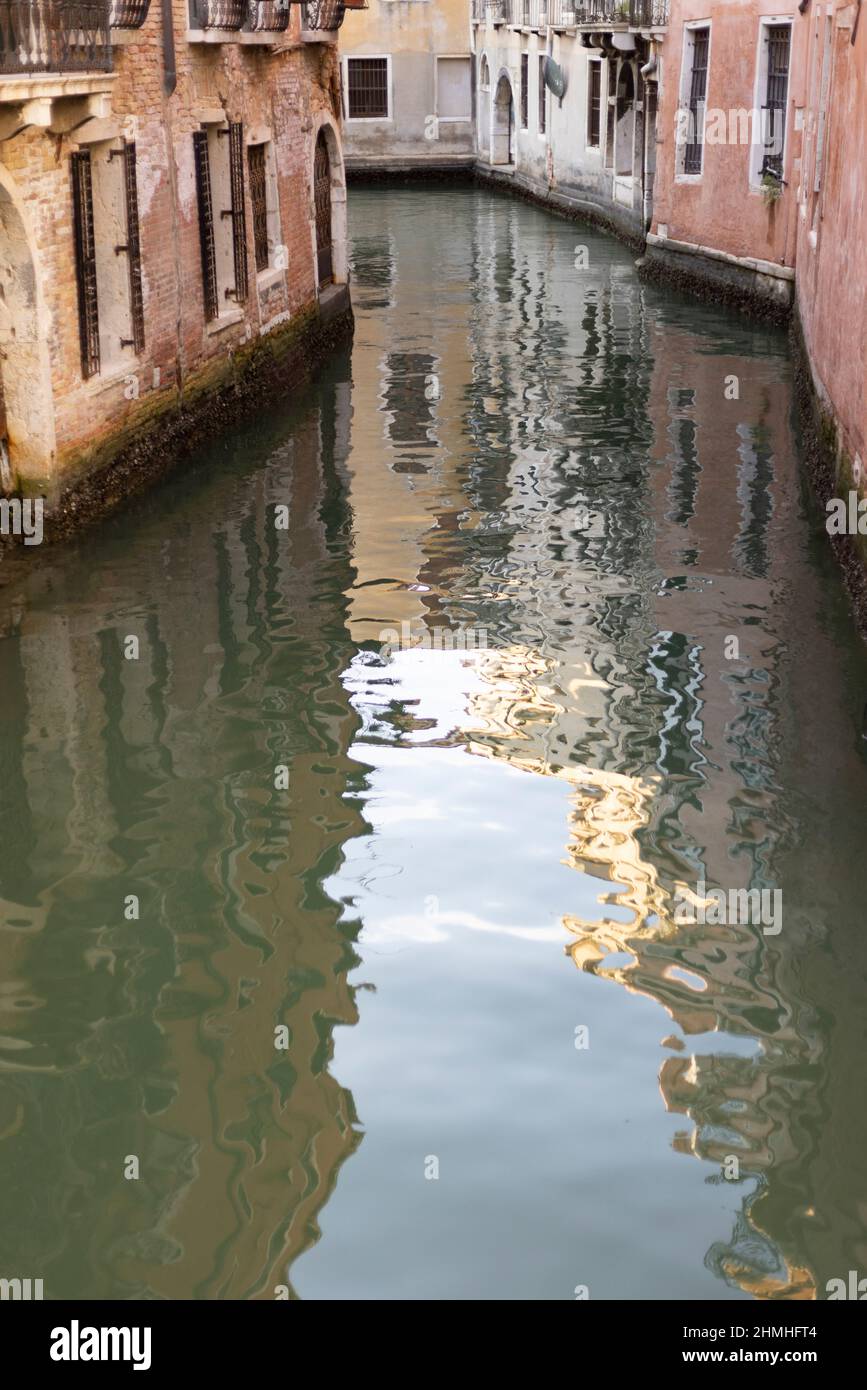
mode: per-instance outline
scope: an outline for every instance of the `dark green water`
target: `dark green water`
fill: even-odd
[[[867,1024],[865,659],[800,482],[785,338],[641,284],[623,246],[519,203],[461,189],[354,191],[350,204],[356,339],[308,394],[220,441],[171,481],[71,550],[32,555],[0,592],[0,1277],[43,1278],[46,1298],[273,1298],[282,1285],[303,1298],[571,1298],[585,1285],[591,1298],[825,1297],[828,1279],[867,1272]],[[675,922],[675,893],[699,885],[782,893],[780,921]],[[414,646],[380,650],[403,622]]]

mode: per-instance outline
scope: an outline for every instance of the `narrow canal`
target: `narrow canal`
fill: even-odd
[[[867,938],[864,933],[867,663],[801,481],[786,337],[643,284],[618,242],[483,190],[358,188],[349,207],[357,336],[306,395],[221,439],[172,479],[76,546],[42,555],[0,589],[0,1064],[0,1275],[44,1278],[46,1297],[145,1298],[603,1298],[825,1297],[827,1280],[867,1266]],[[717,887],[731,910],[680,922],[677,893],[703,903]],[[767,914],[738,917],[739,889],[767,890]]]

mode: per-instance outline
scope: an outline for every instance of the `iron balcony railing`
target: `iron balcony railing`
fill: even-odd
[[[314,32],[321,31],[337,31],[344,21],[346,6],[343,0],[308,0],[302,7],[302,15],[301,24],[302,30]]]
[[[106,72],[112,69],[112,56],[109,21],[111,0],[0,0],[0,75],[27,75],[43,73]]]
[[[191,23],[193,28],[204,30],[240,31],[248,17],[248,0],[192,0]]]
[[[287,30],[289,24],[290,12],[288,0],[248,0],[247,28],[251,32],[283,32]]]
[[[142,27],[149,12],[150,0],[111,0],[110,13],[110,28],[115,29],[138,29]]]
[[[511,25],[532,28],[576,28],[584,25],[613,24],[627,24],[629,20],[629,0],[508,0],[509,6],[508,20]]]
[[[631,26],[645,28],[657,28],[667,26],[669,18],[670,0],[630,0],[630,7],[629,22]]]

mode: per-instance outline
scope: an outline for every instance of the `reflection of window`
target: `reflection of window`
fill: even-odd
[[[397,352],[389,354],[386,360],[384,400],[388,418],[387,431],[398,455],[394,468],[396,472],[427,472],[436,442],[431,427],[435,418],[435,403],[441,392],[435,357],[427,353],[409,353]]]
[[[598,148],[600,144],[601,134],[601,104],[602,82],[602,60],[590,60],[588,76],[587,147]]]
[[[349,119],[388,119],[390,115],[389,104],[388,59],[384,57],[368,58],[346,58],[347,115]]]

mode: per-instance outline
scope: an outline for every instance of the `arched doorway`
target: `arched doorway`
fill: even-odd
[[[508,77],[503,73],[498,82],[494,99],[491,138],[491,164],[506,165],[512,163],[513,131],[514,121],[512,91]]]
[[[631,176],[634,172],[634,127],[635,105],[635,83],[631,64],[625,61],[621,66],[617,85],[616,108],[615,173],[619,176]]]
[[[487,56],[483,54],[480,61],[479,72],[479,93],[478,130],[479,148],[482,152],[490,149],[491,122],[490,70]]]
[[[28,234],[11,189],[0,181],[0,430],[0,492],[7,492],[30,480],[38,485],[47,482],[52,471],[55,448],[53,401],[47,346],[47,322],[40,323],[40,301],[37,274]]]
[[[331,167],[325,130],[320,129],[316,141],[314,161],[314,198],[318,286],[322,286],[332,283],[334,278],[333,256],[331,191]]]

